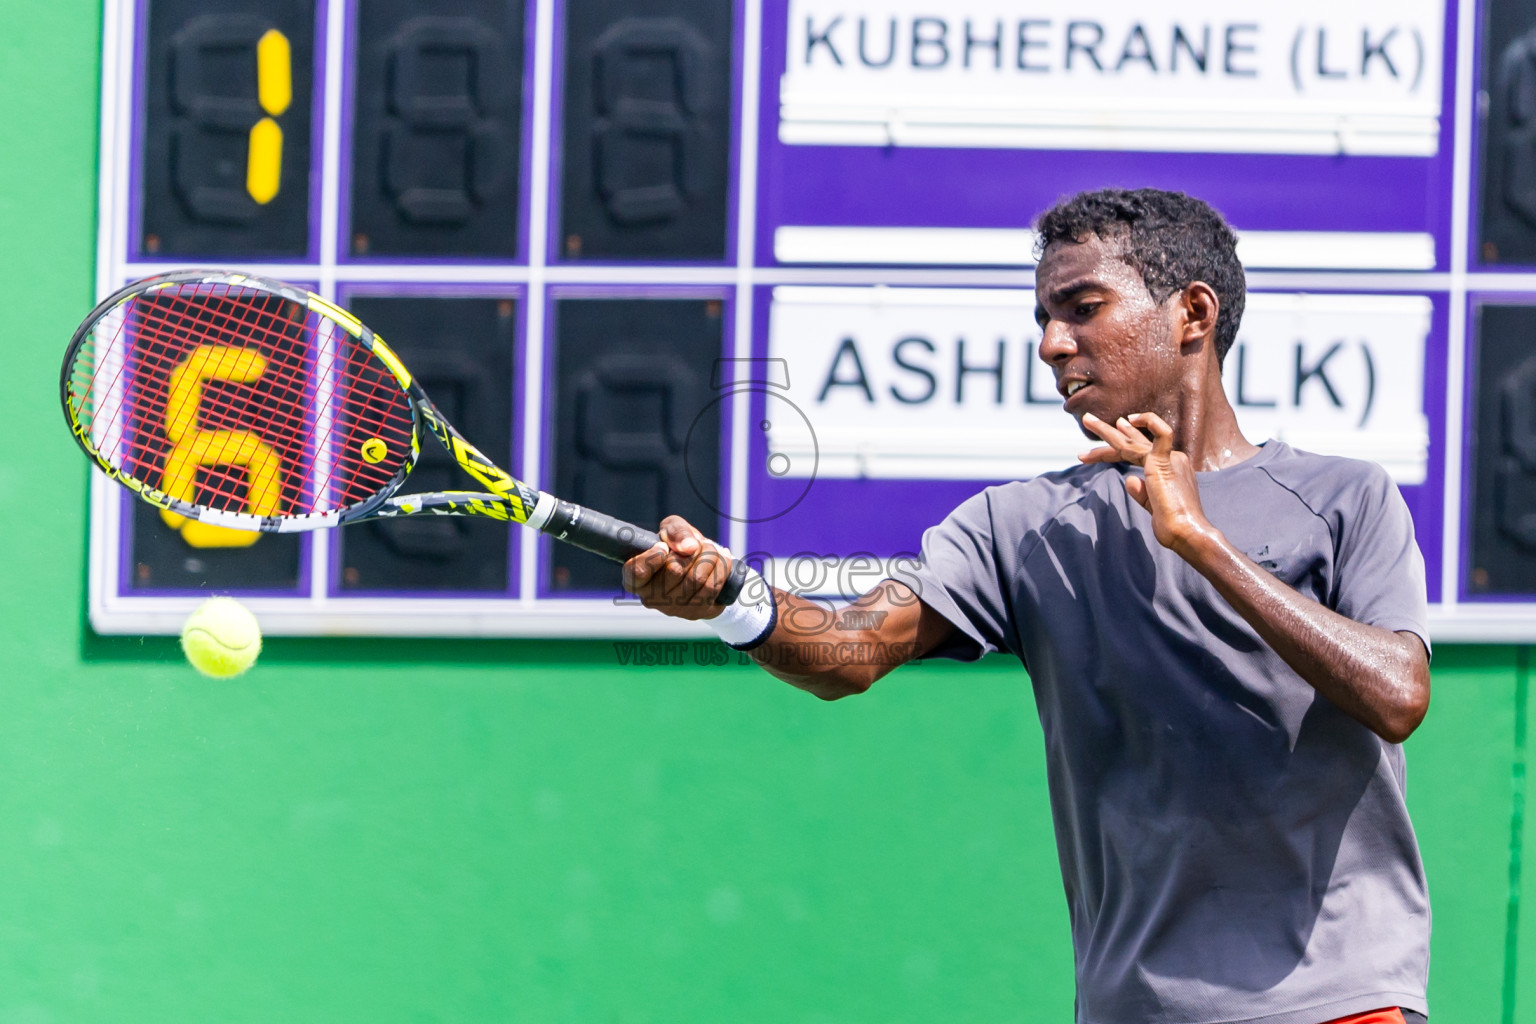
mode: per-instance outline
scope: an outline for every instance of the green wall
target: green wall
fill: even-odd
[[[0,450],[1,636],[7,667],[0,693],[0,1024],[75,1022],[773,1022],[1069,1021],[1072,965],[1043,781],[1041,742],[1024,676],[1002,658],[969,668],[929,664],[902,671],[865,697],[827,706],[747,669],[622,669],[604,644],[272,641],[259,669],[235,683],[209,683],[185,668],[170,640],[92,638],[82,623],[87,468],[61,425],[55,380],[61,348],[92,299],[99,9],[83,0],[0,0],[0,278],[25,291],[31,310],[0,307],[0,350],[11,386],[11,445]],[[1536,922],[1510,898],[1527,832],[1522,803],[1526,651],[1462,647],[1438,651],[1433,712],[1410,744],[1410,794],[1436,901],[1432,996],[1437,1024],[1536,1023]],[[17,502],[25,487],[50,495],[47,507]]]

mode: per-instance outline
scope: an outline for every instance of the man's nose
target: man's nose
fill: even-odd
[[[1051,320],[1046,323],[1038,350],[1040,358],[1048,364],[1056,366],[1077,353],[1077,347],[1068,326],[1060,321]]]

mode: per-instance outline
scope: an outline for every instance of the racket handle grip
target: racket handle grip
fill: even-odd
[[[622,562],[655,546],[661,540],[657,533],[565,500],[559,500],[548,521],[541,529],[557,539],[615,562]],[[716,599],[716,604],[727,605],[735,601],[745,583],[748,566],[745,560],[736,559],[733,563],[731,573]]]

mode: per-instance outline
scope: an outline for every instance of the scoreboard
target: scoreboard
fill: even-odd
[[[1251,296],[1224,380],[1248,437],[1381,462],[1403,489],[1427,561],[1434,636],[1447,640],[1536,640],[1536,0],[1294,0],[1282,13],[1260,0],[1184,0],[1150,11],[1130,0],[1085,0],[1070,11],[1009,0],[136,0],[105,0],[97,289],[103,296],[130,280],[186,266],[246,269],[316,290],[381,332],[463,434],[528,483],[642,525],[681,513],[790,590],[850,598],[912,559],[925,529],[982,486],[1070,465],[1084,444],[1034,354],[1032,218],[1064,194],[1101,186],[1174,188],[1210,200],[1237,228]],[[209,592],[239,595],[275,634],[610,636],[692,634],[622,595],[615,566],[517,527],[446,518],[392,520],[297,536],[188,530],[93,474],[89,600],[92,626],[103,633],[171,632]],[[465,487],[450,459],[429,451],[405,485],[406,492]]]

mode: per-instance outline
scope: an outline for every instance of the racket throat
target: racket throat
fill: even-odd
[[[546,529],[560,502],[552,495],[546,492],[538,491],[536,500],[532,506],[525,524],[531,528],[545,532],[551,532]]]

